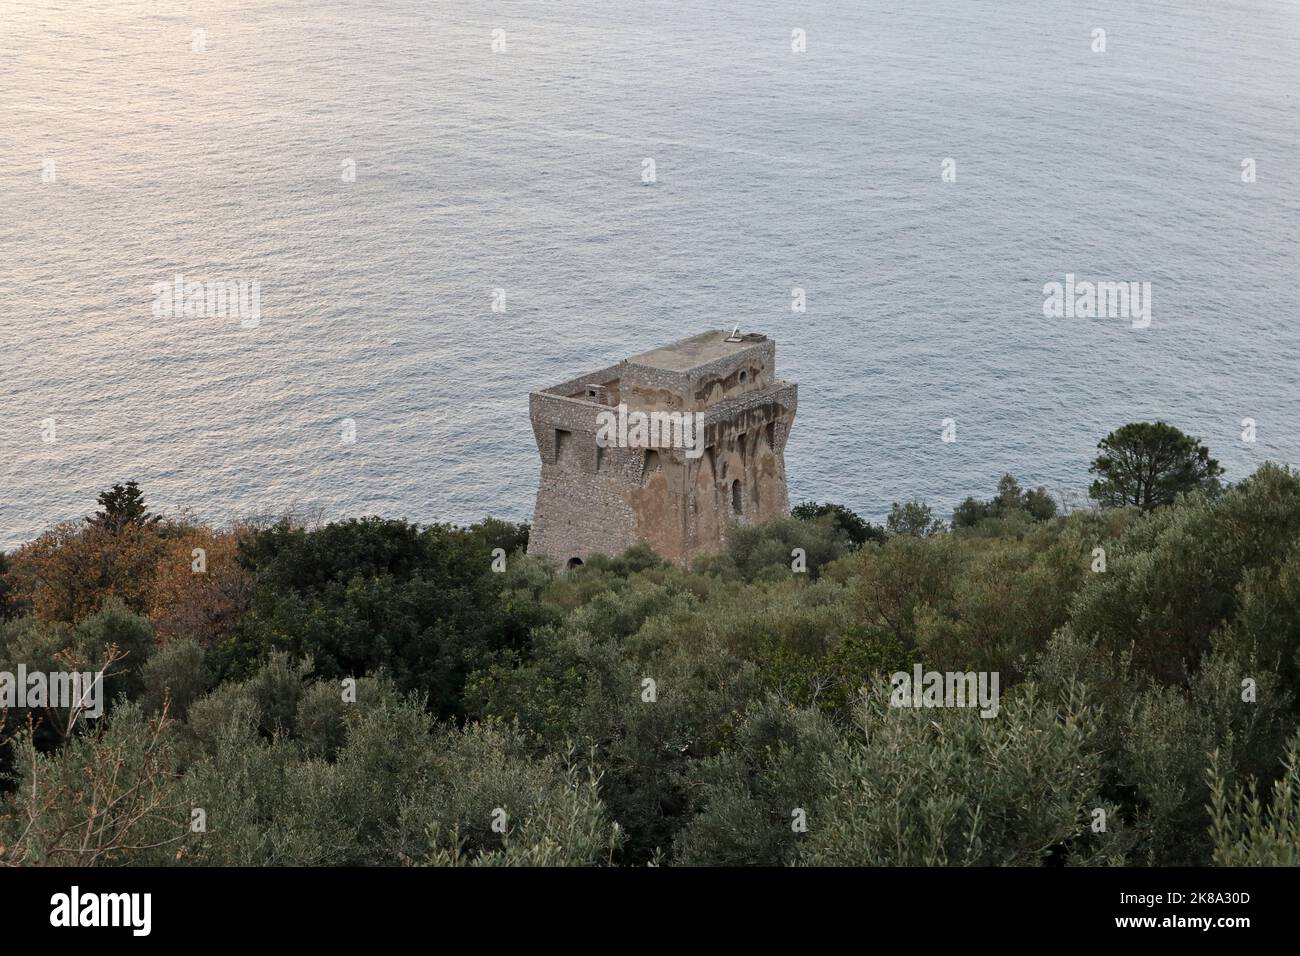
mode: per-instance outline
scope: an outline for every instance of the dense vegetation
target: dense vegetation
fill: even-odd
[[[57,527],[0,560],[0,671],[105,668],[109,707],[97,721],[63,709],[9,710],[3,716],[0,860],[20,864],[803,864],[1231,865],[1300,862],[1300,474],[1268,464],[1234,487],[1209,486],[1203,469],[1172,499],[1063,514],[1043,489],[1026,492],[1008,475],[988,502],[968,498],[944,527],[920,501],[897,505],[883,529],[839,506],[805,503],[787,520],[732,530],[726,551],[681,570],[640,548],[564,573],[524,554],[528,528],[491,520],[467,528],[368,518],[310,527],[289,520],[217,531],[183,519],[151,516],[133,485],[107,491],[94,518]],[[889,675],[921,663],[926,670],[998,672],[1002,706],[994,719],[965,708],[891,708]]]

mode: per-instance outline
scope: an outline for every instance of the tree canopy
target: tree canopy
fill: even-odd
[[[1224,473],[1217,460],[1210,457],[1209,449],[1198,440],[1163,422],[1129,423],[1113,431],[1098,443],[1100,453],[1089,470],[1097,476],[1089,488],[1089,495],[1105,507],[1136,506],[1146,510],[1171,503],[1180,494],[1196,490],[1213,493],[1220,489],[1219,477]]]
[[[124,484],[114,484],[110,490],[100,493],[97,499],[101,509],[93,516],[85,520],[117,531],[127,525],[141,525],[159,522],[160,518],[148,512],[143,494],[135,481],[129,481]]]

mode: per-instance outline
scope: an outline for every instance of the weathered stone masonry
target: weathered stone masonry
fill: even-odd
[[[789,513],[784,451],[797,406],[797,386],[775,378],[775,342],[760,334],[734,336],[720,330],[694,336],[530,395],[530,416],[543,466],[528,551],[571,567],[597,553],[616,554],[641,541],[650,545],[660,556],[680,563],[722,548],[730,523],[755,523]],[[629,411],[703,412],[704,455],[693,459],[681,448],[598,447],[598,413],[614,411],[623,402]]]

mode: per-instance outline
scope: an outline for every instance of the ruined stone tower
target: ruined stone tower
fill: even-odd
[[[554,559],[568,569],[597,554],[617,555],[638,542],[645,542],[660,556],[679,563],[721,549],[730,522],[755,523],[789,513],[784,451],[797,406],[797,385],[776,379],[775,342],[762,335],[716,331],[698,335],[628,358],[618,364],[530,394],[530,417],[543,464],[528,552]],[[649,442],[636,429],[649,419]]]

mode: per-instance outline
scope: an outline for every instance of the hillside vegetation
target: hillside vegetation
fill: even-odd
[[[1300,474],[1268,464],[1234,487],[1185,491],[1169,503],[1057,514],[1056,503],[1005,478],[993,500],[966,502],[944,527],[919,503],[902,504],[882,529],[837,506],[805,504],[788,520],[732,530],[726,551],[682,570],[639,548],[565,573],[524,555],[528,528],[491,520],[466,528],[370,518],[306,527],[291,521],[221,530],[150,514],[125,490],[96,518],[55,528],[0,562],[0,672],[107,668],[105,716],[12,707],[4,715],[0,860],[14,864],[524,865],[1138,865],[1297,863],[1300,859],[1300,772],[1296,693],[1300,683]],[[997,672],[1002,703],[991,720],[972,709],[890,707],[890,674],[924,670]]]

